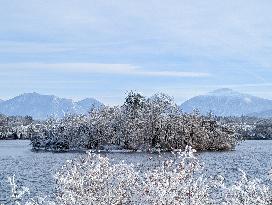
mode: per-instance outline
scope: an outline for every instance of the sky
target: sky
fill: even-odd
[[[127,92],[133,90],[147,96],[160,92],[166,93],[174,97],[177,103],[181,103],[193,96],[206,93],[219,88],[228,88],[266,98],[272,99],[272,0],[266,0],[164,0],[30,0],[0,0],[0,99],[8,99],[22,93],[35,92],[43,94],[52,94],[62,97],[78,100],[87,97],[94,97],[106,104],[113,105],[122,103]]]

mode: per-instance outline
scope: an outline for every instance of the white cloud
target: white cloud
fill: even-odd
[[[132,47],[131,53],[135,52],[135,47],[140,47],[142,52],[147,51],[151,54],[160,50],[184,54],[186,56],[193,56],[197,60],[198,55],[205,58],[224,59],[234,58],[247,61],[260,67],[267,66],[271,68],[271,28],[272,18],[271,11],[272,2],[268,0],[260,1],[235,0],[225,1],[208,0],[202,1],[196,0],[144,1],[146,0],[130,1],[121,0],[117,1],[95,0],[73,0],[69,1],[63,0],[56,1],[52,0],[45,1],[27,0],[23,4],[18,0],[6,2],[0,9],[1,14],[0,25],[0,38],[19,41],[56,42],[61,42],[69,47],[73,47],[76,55],[78,51],[87,50],[78,44],[93,46],[96,42],[109,44],[122,41],[127,42],[136,40],[125,47]],[[65,48],[52,45],[37,46],[31,44],[26,46],[6,45],[3,49],[2,45],[0,51],[30,52],[33,46],[33,53],[51,50],[60,51],[72,48]],[[99,52],[102,47],[114,53],[119,50],[106,45],[92,49],[89,53]],[[137,40],[150,39],[161,43],[159,49],[148,41],[139,46]]]
[[[156,76],[173,77],[208,77],[212,74],[209,73],[201,72],[190,72],[174,71],[155,71],[151,72],[147,71],[136,71],[135,74],[149,76]]]
[[[140,67],[129,64],[114,64],[92,63],[9,63],[5,64],[0,64],[0,68],[2,75],[5,71],[9,73],[14,73],[11,71],[29,71],[27,70],[34,71],[59,71],[68,72],[85,73],[108,74],[131,75],[147,76],[156,77],[209,77],[211,73],[201,72],[179,71],[150,71],[141,69]]]

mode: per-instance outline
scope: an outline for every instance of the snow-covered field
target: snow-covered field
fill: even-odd
[[[7,176],[11,176],[15,174],[19,184],[30,188],[32,196],[43,195],[49,195],[53,193],[55,181],[53,175],[65,162],[67,160],[75,158],[84,154],[80,153],[67,153],[31,152],[31,146],[29,145],[29,141],[0,141],[0,204],[8,204],[6,199],[9,194],[9,189],[7,180]],[[205,164],[204,174],[211,175],[219,174],[225,177],[228,183],[230,183],[237,179],[239,173],[238,169],[243,169],[249,176],[261,178],[266,182],[268,178],[268,172],[272,167],[272,141],[247,141],[236,147],[236,151],[220,152],[205,152],[197,153],[197,157]],[[128,164],[132,163],[140,170],[145,171],[161,163],[165,160],[174,157],[171,153],[152,154],[148,153],[101,153],[117,163],[123,160]]]

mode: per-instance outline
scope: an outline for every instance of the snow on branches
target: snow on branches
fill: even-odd
[[[224,183],[224,177],[218,176],[205,178],[202,171],[203,166],[194,155],[195,150],[187,145],[185,151],[176,153],[171,160],[167,160],[153,168],[144,172],[139,172],[133,165],[122,162],[115,163],[106,157],[89,152],[80,158],[69,161],[56,173],[56,190],[53,201],[48,201],[44,198],[31,199],[30,201],[25,203],[25,205],[84,205],[88,204],[101,205],[117,205],[121,204],[128,205],[132,204],[159,205],[216,205],[220,204],[227,205],[268,205],[272,203],[271,194],[271,187],[265,185],[259,180],[249,180],[247,176],[242,171],[242,176],[240,180],[229,186]],[[11,196],[15,204],[21,205],[23,195],[29,190],[25,188],[21,189],[16,185],[14,178],[10,178],[12,192]]]
[[[119,149],[142,150],[146,151],[155,149],[166,150],[184,149],[188,145],[197,150],[224,150],[233,149],[238,141],[236,133],[230,128],[226,126],[219,125],[212,117],[202,116],[195,112],[191,114],[182,113],[180,109],[174,102],[172,98],[164,94],[157,94],[149,98],[144,97],[137,93],[130,92],[126,98],[123,106],[107,107],[107,106],[97,109],[92,109],[88,115],[71,115],[59,120],[50,119],[38,126],[33,124],[31,141],[34,149],[41,149],[58,151],[91,149],[104,149],[105,147],[112,146]]]

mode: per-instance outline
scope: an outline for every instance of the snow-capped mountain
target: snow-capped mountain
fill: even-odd
[[[221,116],[235,116],[248,115],[252,115],[252,113],[258,113],[269,110],[272,110],[272,100],[265,99],[250,95],[237,92],[233,90],[226,88],[222,88],[224,89],[219,89],[204,95],[197,96],[190,99],[183,103],[180,107],[185,112],[192,112],[193,109],[198,109],[202,114],[206,114],[210,112],[210,111],[216,115]]]
[[[31,116],[35,119],[44,119],[52,116],[57,118],[62,117],[68,114],[74,114],[72,113],[82,114],[86,113],[90,110],[92,106],[98,107],[104,104],[92,98],[90,98],[77,102],[75,102],[69,99],[61,98],[57,97],[53,95],[43,95],[36,93],[26,93],[13,98],[9,100],[0,102],[0,113],[10,116],[15,115],[23,116],[27,115]]]
[[[93,98],[88,98],[84,99],[80,101],[77,102],[77,106],[78,105],[85,110],[88,110],[94,107],[94,108],[103,106],[103,104],[99,101]]]

